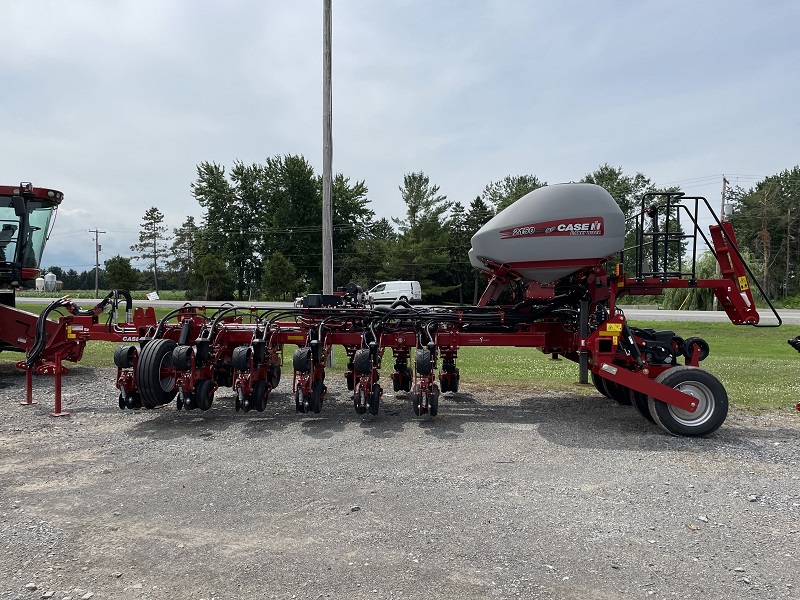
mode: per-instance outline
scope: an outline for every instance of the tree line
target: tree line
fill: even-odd
[[[286,300],[322,289],[322,179],[302,155],[277,155],[258,165],[236,161],[230,169],[210,161],[199,164],[190,191],[204,212],[199,223],[189,215],[179,227],[169,230],[157,206],[147,210],[142,219],[138,243],[131,245],[131,257],[116,256],[106,261],[101,276],[101,288],[186,290],[187,300]],[[472,235],[498,212],[547,182],[532,174],[512,175],[490,183],[468,203],[450,199],[424,172],[405,173],[398,191],[404,205],[404,214],[391,219],[377,219],[370,205],[367,183],[338,174],[333,178],[334,287],[353,281],[367,288],[382,280],[419,280],[427,302],[475,303],[484,286],[483,278],[471,267],[467,255]],[[766,178],[749,191],[738,187],[728,189],[726,199],[733,207],[731,218],[741,245],[757,268],[761,282],[772,298],[798,294],[800,285],[795,276],[800,257],[800,166]],[[639,212],[642,194],[676,189],[658,189],[644,173],[626,174],[622,168],[604,164],[579,180],[606,188],[629,219]],[[67,289],[92,289],[95,271],[80,273],[50,267]],[[149,267],[138,271],[130,260],[143,260]],[[633,246],[631,227],[625,246]],[[705,271],[707,258],[699,261]]]

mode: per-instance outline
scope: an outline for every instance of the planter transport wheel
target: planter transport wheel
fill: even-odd
[[[728,410],[728,399],[726,390],[720,381],[714,376],[702,369],[694,367],[678,366],[665,371],[654,380],[694,397],[698,405],[696,411],[691,413],[649,396],[649,410],[656,424],[669,433],[678,436],[702,436],[711,433],[720,427],[725,420]]]
[[[173,340],[165,339],[152,339],[142,350],[137,366],[137,379],[143,407],[152,409],[169,403],[177,394],[175,371],[172,360],[172,353],[177,344]]]

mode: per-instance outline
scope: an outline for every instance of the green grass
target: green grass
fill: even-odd
[[[800,333],[796,327],[758,328],[721,323],[689,322],[656,322],[636,321],[635,326],[673,331],[682,338],[703,337],[710,345],[710,355],[701,365],[725,384],[731,403],[753,409],[793,407],[800,399],[800,355],[787,344],[786,340]],[[518,386],[559,391],[595,393],[594,388],[577,387],[578,372],[576,363],[564,359],[556,361],[534,349],[506,347],[465,347],[459,350],[458,365],[463,381],[471,383]],[[113,366],[114,343],[92,341],[87,344],[81,365],[89,366]],[[335,351],[336,366],[332,371],[340,373],[344,370],[344,353],[338,347]],[[0,360],[15,362],[21,358],[20,354],[8,352],[0,354]],[[46,307],[29,305],[24,309],[37,314]],[[171,309],[156,309],[157,318],[161,317]],[[391,352],[387,351],[385,365],[391,367]],[[290,362],[292,347],[287,347],[286,360]]]

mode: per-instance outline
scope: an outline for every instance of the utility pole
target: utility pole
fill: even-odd
[[[101,250],[101,246],[99,243],[99,235],[107,233],[104,231],[100,231],[96,228],[95,230],[89,230],[90,232],[95,234],[95,248],[96,252],[95,273],[95,298],[99,297],[99,251]]]
[[[720,222],[725,222],[725,201],[728,181],[723,173],[720,215]],[[718,299],[715,293],[712,299],[712,311],[718,311]],[[716,266],[716,277],[720,279],[721,271],[719,262],[717,259]]]
[[[322,245],[323,263],[323,294],[333,294],[333,288],[332,191],[332,156],[333,152],[332,131],[332,115],[331,34],[332,30],[331,21],[331,10],[332,0],[323,0],[323,155]]]

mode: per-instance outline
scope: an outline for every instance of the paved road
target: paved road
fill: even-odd
[[[643,307],[623,306],[624,313],[633,321],[641,320],[658,321],[684,321],[728,322],[727,314],[722,311],[713,312],[709,311],[663,310],[653,307]],[[134,306],[150,306],[166,308],[176,308],[184,304],[184,301],[171,301],[167,300],[149,301],[135,300]],[[788,310],[781,309],[779,313],[783,324],[800,325],[800,310]],[[260,302],[256,303],[235,301],[230,303],[239,306],[249,306],[255,304],[259,306],[274,308],[291,307],[291,303],[281,302]],[[48,298],[38,298],[18,297],[16,302],[20,305],[29,304],[45,304],[52,300]],[[774,324],[778,322],[771,311],[763,309],[759,311],[762,324]],[[88,307],[96,304],[100,300],[92,299],[82,299],[77,302]]]

